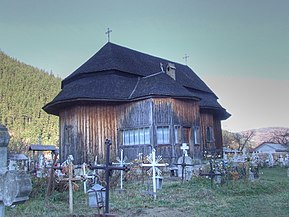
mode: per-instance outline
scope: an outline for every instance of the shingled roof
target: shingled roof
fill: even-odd
[[[229,114],[219,104],[216,96],[208,87],[188,66],[143,53],[108,42],[98,52],[77,69],[70,75],[62,81],[62,91],[57,95],[53,101],[44,106],[44,110],[48,113],[58,115],[60,109],[73,102],[86,101],[131,101],[154,96],[180,98],[185,98],[197,100],[201,100],[200,105],[204,108],[209,108],[222,113],[222,119],[228,118]],[[166,66],[170,63],[175,65],[176,81],[164,72],[161,66]]]

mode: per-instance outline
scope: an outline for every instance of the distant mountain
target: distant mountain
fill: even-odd
[[[269,127],[267,128],[263,128],[250,130],[241,132],[241,133],[250,131],[254,131],[254,135],[251,140],[253,146],[255,147],[263,143],[264,142],[272,142],[272,141],[276,135],[281,134],[285,132],[289,132],[289,128],[279,127]]]
[[[11,135],[11,145],[16,149],[24,149],[25,146],[32,143],[38,143],[39,136],[41,136],[43,144],[58,144],[58,118],[47,114],[41,108],[52,99],[60,90],[61,79],[56,77],[52,74],[25,64],[11,57],[0,51],[0,123],[3,124],[8,128]]]

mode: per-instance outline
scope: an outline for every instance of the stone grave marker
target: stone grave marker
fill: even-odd
[[[268,165],[269,167],[273,167],[274,165],[274,158],[272,153],[269,153],[268,156]]]
[[[255,180],[254,174],[249,168],[248,180],[252,182],[253,181]]]
[[[188,147],[187,143],[183,143],[180,149],[183,151],[183,155],[179,158],[176,165],[177,165],[178,169],[178,177],[182,178],[182,183],[185,179],[187,181],[191,179],[192,178],[193,170],[192,158],[188,156],[187,150],[189,150],[189,145]]]
[[[5,217],[5,206],[10,206],[14,203],[17,203],[25,201],[29,199],[29,195],[32,190],[32,185],[31,180],[28,174],[24,171],[8,171],[7,158],[7,147],[9,143],[10,137],[7,128],[0,124],[0,217]]]
[[[193,166],[192,162],[192,158],[188,156],[183,155],[183,156],[179,158],[177,164],[175,165],[178,165],[178,177],[182,178],[182,182],[184,180],[189,181],[192,177]]]
[[[285,166],[287,166],[288,168],[289,164],[289,157],[288,152],[285,156]]]

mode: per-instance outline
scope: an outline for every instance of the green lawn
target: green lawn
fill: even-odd
[[[210,180],[203,178],[194,178],[190,181],[183,184],[179,181],[172,181],[164,180],[163,189],[159,191],[157,200],[155,201],[149,196],[143,194],[145,187],[141,182],[133,182],[125,183],[126,192],[122,194],[111,191],[111,212],[120,216],[153,216],[153,211],[162,211],[154,216],[196,216],[204,217],[209,216],[248,217],[252,216],[269,217],[289,217],[289,179],[287,176],[287,169],[277,167],[271,169],[267,168],[260,171],[260,179],[253,182],[243,180],[235,181],[229,181],[222,186],[215,186],[211,187]],[[17,216],[69,216],[68,207],[68,192],[60,193],[56,192],[45,202],[45,188],[44,184],[38,181],[35,186],[30,200],[23,204],[18,205],[14,208],[6,208],[6,216],[16,217]],[[74,216],[90,216],[98,211],[87,206],[86,197],[83,192],[79,191],[74,194]],[[152,212],[145,212],[150,209]]]

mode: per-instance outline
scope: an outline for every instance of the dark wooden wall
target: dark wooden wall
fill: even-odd
[[[153,146],[152,144],[148,145],[122,145],[121,131],[125,129],[129,129],[149,127],[151,136],[150,141],[153,142],[152,134],[153,136],[152,113],[152,99],[146,99],[139,101],[121,104],[117,108],[118,128],[117,126],[118,136],[118,146],[124,150],[124,156],[131,160],[136,159],[139,153],[143,153],[143,156],[147,156],[151,151]]]
[[[223,152],[218,150],[223,150],[223,142],[222,133],[221,120],[217,119],[219,118],[214,118],[214,128],[215,142],[216,150],[217,148],[219,154],[220,153],[222,156]]]
[[[222,149],[223,143],[222,136],[221,121],[217,118],[215,117],[213,112],[207,111],[201,111],[201,116],[202,136],[202,141],[203,145],[202,148],[204,153],[204,151],[215,152],[215,150],[218,154],[222,154],[222,151],[219,151]],[[214,135],[214,141],[207,141],[207,127],[211,127],[213,129]]]
[[[193,140],[193,127],[200,124],[199,109],[198,101],[187,100],[183,100],[168,98],[153,98],[119,105],[117,109],[118,123],[118,143],[120,148],[124,149],[124,154],[130,159],[135,159],[139,153],[143,153],[143,155],[147,155],[151,152],[152,148],[156,149],[158,155],[161,155],[167,162],[171,162],[172,158],[176,158],[180,156],[182,152],[180,149],[180,144],[175,144],[174,131],[174,126],[177,125],[189,127],[191,130],[189,143],[191,156],[195,155],[196,151],[200,152],[199,147],[194,147]],[[120,139],[122,129],[144,128],[142,127],[149,127],[150,131],[150,145],[122,145],[121,138]],[[170,130],[170,144],[157,144],[156,132],[158,126],[167,126]]]
[[[112,104],[102,103],[98,103],[97,106],[91,105],[76,106],[71,108],[68,108],[60,113],[60,146],[61,162],[67,158],[70,153],[74,156],[74,163],[93,162],[96,153],[101,160],[104,156],[105,150],[104,144],[106,139],[110,138],[114,144],[111,151],[112,155],[116,155],[117,145],[117,130],[116,132],[117,125],[116,107]]]
[[[66,160],[69,154],[73,155],[75,159],[74,163],[93,162],[96,155],[102,161],[105,155],[105,150],[104,143],[106,138],[112,139],[112,160],[117,155],[120,148],[124,149],[124,154],[131,160],[136,158],[139,153],[143,153],[144,156],[148,155],[154,147],[157,151],[157,154],[162,156],[168,162],[174,161],[181,156],[180,144],[175,144],[174,126],[180,126],[190,128],[189,139],[189,147],[190,145],[189,155],[194,158],[198,158],[202,157],[202,151],[207,148],[221,147],[222,142],[220,121],[214,118],[212,112],[200,112],[198,101],[167,98],[152,98],[128,103],[114,103],[98,102],[94,104],[84,105],[77,105],[66,109],[60,112],[60,149],[61,161]],[[121,131],[127,129],[133,129],[136,128],[150,128],[150,144],[144,145],[123,145],[122,140]],[[157,144],[156,132],[158,126],[168,126],[170,130],[170,144]],[[210,126],[214,129],[215,142],[206,144],[206,127]],[[194,136],[193,131],[195,126],[200,126],[202,143],[198,145],[194,144]]]
[[[202,111],[200,117],[201,115],[201,132],[202,146],[203,152],[213,150],[215,146],[214,142],[211,142],[207,141],[207,127],[209,127],[213,128],[214,126],[214,121],[213,114],[211,113]]]

